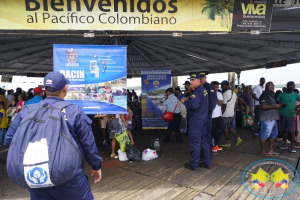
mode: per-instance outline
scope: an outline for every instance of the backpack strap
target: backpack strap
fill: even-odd
[[[233,90],[231,90],[232,96],[231,94],[231,98],[227,101],[228,104],[229,100],[230,102],[233,96]]]
[[[41,103],[37,103],[35,104],[25,105],[26,108],[27,106],[28,112],[29,113],[41,107],[42,106]]]
[[[67,101],[59,101],[55,103],[52,107],[56,108],[60,110],[62,110],[64,108],[69,107],[67,106],[73,105],[73,104]]]

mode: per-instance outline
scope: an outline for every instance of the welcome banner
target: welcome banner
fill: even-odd
[[[141,70],[142,94],[142,123],[143,129],[166,129],[169,123],[162,119],[163,114],[166,110],[166,106],[162,105],[165,100],[165,90],[171,87],[171,70]]]
[[[127,46],[112,46],[90,45],[59,45],[55,44],[53,49],[54,71],[57,71],[65,75],[65,77],[69,79],[68,92],[65,99],[81,107],[85,113],[93,115],[100,112],[103,114],[127,114],[127,108]]]
[[[0,29],[5,30],[106,30],[134,30],[163,31],[230,31],[232,18],[234,0],[134,0],[0,0]]]

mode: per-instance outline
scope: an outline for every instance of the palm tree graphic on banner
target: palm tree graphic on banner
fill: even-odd
[[[204,6],[201,13],[207,15],[208,19],[215,21],[215,20],[218,15],[222,19],[220,23],[221,23],[222,26],[231,26],[231,15],[233,12],[234,4],[234,0],[204,0],[207,2],[201,5]],[[227,23],[222,22],[225,18],[226,21],[226,19],[228,20]]]

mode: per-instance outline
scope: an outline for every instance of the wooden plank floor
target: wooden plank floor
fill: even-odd
[[[190,156],[188,144],[188,136],[183,135],[184,142],[180,144],[162,144],[162,157],[152,161],[136,163],[122,162],[110,158],[110,146],[101,146],[102,141],[100,131],[96,126],[94,132],[99,152],[104,161],[102,167],[103,178],[99,183],[95,184],[90,176],[91,167],[86,164],[85,168],[85,172],[88,176],[95,199],[111,199],[115,200],[122,199],[152,199],[194,199],[205,200],[212,199],[216,200],[233,199],[259,199],[245,190],[241,180],[242,175],[247,166],[255,161],[267,158],[259,155],[259,138],[253,135],[249,129],[238,129],[238,134],[243,140],[242,146],[236,147],[233,146],[217,153],[213,154],[213,164],[214,166],[212,170],[201,168],[200,172],[191,171],[184,168],[184,163],[189,162]],[[6,163],[7,149],[4,147],[0,147],[0,199],[30,199],[28,191],[13,184],[8,178],[5,165]],[[151,140],[157,137],[164,138],[164,131],[146,130],[148,131],[136,130],[133,135],[138,148],[141,151],[149,147]],[[295,155],[286,150],[281,150],[277,148],[280,144],[276,142],[276,151],[280,153],[280,156],[275,158],[288,162],[300,171],[299,163],[300,149]],[[295,191],[282,199],[287,199],[296,200],[300,199],[300,186],[298,185]],[[260,193],[265,196],[274,192],[274,187],[271,183],[267,183],[265,188]],[[296,183],[294,179],[285,192],[288,193]],[[273,170],[272,166],[264,166],[265,171]],[[248,179],[245,184],[250,185],[252,180]],[[234,144],[233,137],[232,144]]]

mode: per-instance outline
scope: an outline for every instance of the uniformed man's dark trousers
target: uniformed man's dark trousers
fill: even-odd
[[[187,120],[186,129],[186,133],[190,132],[189,131],[189,122],[188,111],[187,109],[186,122]]]
[[[209,136],[210,134],[210,138],[213,138],[211,137],[212,135],[212,114],[208,114],[207,117],[207,132]],[[211,141],[209,145],[212,147],[212,143]],[[212,141],[212,140],[213,139],[209,140]]]
[[[204,159],[205,155],[204,157],[205,152],[209,152],[209,155],[206,155],[206,157],[210,156],[210,161],[211,159],[212,142],[212,114],[208,114],[207,116],[206,127],[206,131],[205,129],[207,137],[205,138],[207,142],[208,143],[201,148],[201,152],[199,153],[201,153],[200,157]],[[208,149],[203,149],[206,148]]]
[[[189,138],[189,142],[191,155],[191,159],[190,163],[191,167],[198,168],[199,166],[200,152],[202,152],[202,157],[203,155],[204,162],[207,166],[211,166],[212,165],[211,158],[211,137],[210,133],[207,133],[206,122],[205,124],[206,121],[202,122],[198,122],[200,123],[197,125],[192,125],[190,124]]]
[[[182,142],[182,139],[180,131],[180,125],[181,117],[180,113],[173,113],[173,121],[169,122],[168,129],[167,128],[166,138],[164,140],[165,142],[169,142],[170,140],[170,138],[173,132],[174,131],[176,135],[176,142]]]

